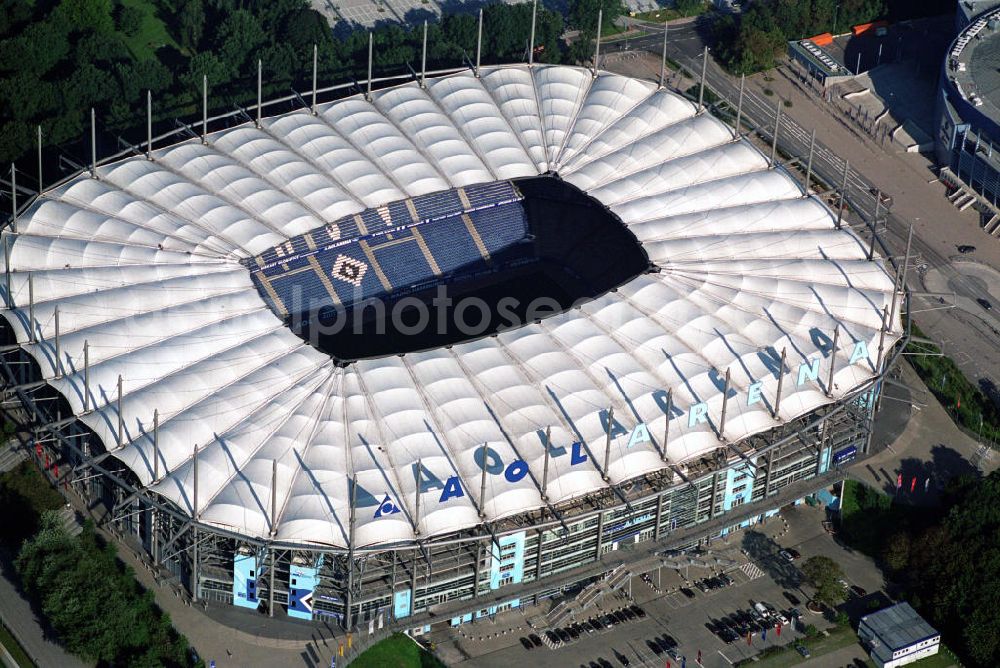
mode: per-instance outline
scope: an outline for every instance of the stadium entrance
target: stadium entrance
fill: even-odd
[[[245,261],[264,300],[304,340],[342,362],[453,345],[538,321],[589,301],[653,268],[635,236],[609,209],[554,174],[476,185],[406,199],[357,213],[298,237]]]

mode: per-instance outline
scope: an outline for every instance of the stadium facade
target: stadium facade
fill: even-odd
[[[956,181],[966,186],[996,211],[1000,203],[1000,154],[994,154],[994,147],[1000,139],[1000,77],[994,65],[1000,52],[1000,3],[992,1],[972,3],[960,2],[956,20],[959,32],[949,48],[942,69],[938,100],[936,105],[937,133],[935,138],[936,156],[939,166],[946,167]],[[988,232],[1000,232],[994,225]]]
[[[334,616],[350,627],[363,619],[420,620],[437,611],[453,624],[546,596],[613,568],[616,553],[650,541],[682,547],[747,524],[836,475],[837,467],[869,452],[877,391],[904,335],[895,270],[796,179],[723,122],[683,97],[648,82],[575,67],[518,65],[457,72],[245,123],[95,167],[39,195],[3,233],[6,264],[3,358],[7,412],[32,433],[36,459],[52,476],[106,513],[107,524],[192,597],[302,618]],[[428,324],[390,317],[405,307],[420,316],[448,286],[456,291],[448,318],[470,299],[481,315],[471,333],[454,324],[426,335]],[[509,322],[492,323],[501,295],[518,297]],[[354,313],[348,332],[331,330],[341,313]]]

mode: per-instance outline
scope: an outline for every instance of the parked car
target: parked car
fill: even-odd
[[[696,594],[690,589],[685,587],[680,589],[680,591],[686,598],[692,599],[696,597]]]
[[[863,588],[857,585],[852,585],[850,589],[853,594],[860,598],[867,596],[867,591]]]
[[[728,575],[723,573],[718,576],[721,581],[727,586],[731,586],[735,584],[735,581]]]
[[[629,608],[624,608],[620,610],[620,614],[624,615],[626,619],[630,621],[636,619],[637,615]]]
[[[615,656],[621,664],[621,665],[626,667],[630,665],[630,661],[625,655],[615,651]]]
[[[561,641],[557,634],[552,630],[548,630],[544,632],[546,637],[553,645],[559,645]]]
[[[695,586],[704,593],[706,593],[709,591],[709,587],[704,580],[699,580],[695,582]]]
[[[534,646],[529,639],[525,637],[521,637],[519,640],[523,647],[527,650],[531,650]]]
[[[658,656],[663,653],[664,650],[656,638],[650,640],[646,640],[647,645],[654,654]]]
[[[644,618],[647,616],[645,611],[642,608],[635,604],[632,604],[629,608],[639,619]]]
[[[972,253],[976,251],[976,247],[972,245],[957,245],[957,249],[960,253],[965,254]]]
[[[804,658],[809,658],[811,655],[808,649],[803,645],[796,643],[794,647],[799,654]]]
[[[564,629],[556,629],[556,633],[559,639],[562,643],[567,644],[571,641],[571,637],[568,632]]]
[[[682,657],[679,651],[676,648],[672,647],[667,649],[667,653],[670,657],[676,661],[681,661]]]
[[[528,636],[529,641],[531,642],[534,647],[541,647],[543,643],[540,637],[536,634],[533,633]]]
[[[976,301],[983,309],[988,310],[992,310],[992,305],[990,301],[984,298],[977,298]]]
[[[660,637],[659,641],[662,647],[668,650],[672,648],[676,648],[678,645],[677,641],[671,636],[667,634],[665,634]]]

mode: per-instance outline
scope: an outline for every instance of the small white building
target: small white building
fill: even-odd
[[[879,668],[895,668],[918,660],[937,653],[940,645],[940,634],[932,627],[907,603],[903,602],[861,618],[858,630],[859,637],[870,653],[871,658]]]

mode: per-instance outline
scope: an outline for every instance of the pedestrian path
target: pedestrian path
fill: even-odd
[[[754,563],[751,560],[741,565],[740,570],[747,576],[748,580],[753,580],[761,577],[764,575],[764,571]]]

